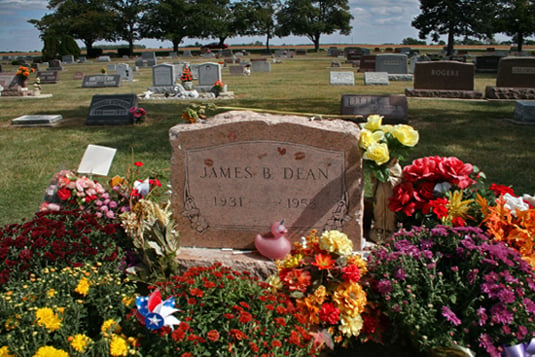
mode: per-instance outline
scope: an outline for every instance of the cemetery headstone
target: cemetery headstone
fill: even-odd
[[[118,63],[116,67],[116,73],[121,76],[121,80],[133,81],[134,73],[133,69],[127,64],[125,63]]]
[[[349,85],[353,86],[355,83],[355,77],[354,72],[350,71],[331,71],[330,74],[330,82],[329,80],[330,85]]]
[[[107,55],[103,55],[105,56],[99,56],[97,59],[98,62],[111,62],[111,57]]]
[[[500,59],[497,77],[496,86],[501,87],[512,87],[535,88],[535,58],[525,57],[506,57]]]
[[[62,62],[66,64],[71,64],[75,63],[75,60],[73,55],[64,55],[62,58]]]
[[[113,87],[120,87],[121,83],[121,76],[117,74],[110,75],[102,74],[96,75],[88,75],[84,76],[82,84],[82,88],[92,88]]]
[[[118,125],[133,124],[134,122],[133,114],[129,111],[132,106],[137,106],[138,100],[136,94],[116,94],[114,95],[94,95],[92,98],[88,115],[86,119],[86,125]]]
[[[302,49],[300,48],[296,50],[296,55],[305,55],[307,54],[306,49]]]
[[[153,66],[152,69],[153,86],[158,87],[165,87],[174,86],[177,77],[177,73],[175,71],[175,67],[171,64],[163,63],[165,64],[161,64]]]
[[[361,57],[359,67],[359,72],[371,72],[375,71],[376,65],[376,59],[377,55],[366,55]]]
[[[389,85],[389,76],[387,72],[365,72],[364,75],[364,79],[365,85]]]
[[[107,72],[115,72],[116,70],[116,64],[115,64],[109,63],[111,64],[107,64],[106,68]]]
[[[338,57],[340,53],[339,49],[336,47],[329,47],[328,52],[328,56],[333,57]]]
[[[475,69],[474,64],[454,61],[432,61],[428,62],[418,62],[415,67],[414,80],[414,89],[407,88],[405,92],[407,96],[432,97],[457,98],[474,99],[483,97],[481,92],[474,91],[474,75]]]
[[[267,61],[256,61],[251,60],[251,71],[254,72],[271,72],[271,63]]]
[[[40,80],[41,85],[42,84],[54,84],[58,82],[59,75],[59,71],[39,71],[38,73],[37,71],[37,76]]]
[[[535,124],[535,100],[520,100],[515,102],[515,106],[514,117],[515,121],[526,123]]]
[[[489,56],[480,56],[476,57],[475,62],[475,68],[476,72],[478,72],[497,73],[498,69],[498,64],[500,60],[501,57],[493,55]]]
[[[244,75],[245,73],[244,68],[246,68],[242,65],[231,65],[227,68],[229,69],[229,74],[232,75]]]
[[[390,74],[408,74],[408,59],[407,55],[403,54],[395,54],[380,54],[376,56],[375,69],[376,72],[386,72]]]
[[[191,50],[184,50],[182,54],[183,57],[192,57],[192,54]]]
[[[496,86],[486,86],[486,98],[491,99],[535,99],[535,57],[505,57],[500,59],[498,66],[498,70],[496,82]]]
[[[195,87],[197,90],[205,92],[206,91],[210,91],[213,86],[215,82],[222,79],[221,70],[221,66],[217,63],[206,62],[200,65],[199,68],[199,85]]]
[[[63,118],[62,114],[48,115],[39,114],[35,115],[24,115],[17,118],[11,120],[11,125],[24,127],[27,126],[54,126],[58,124]]]
[[[352,94],[348,95],[343,95],[341,101],[341,115],[361,115],[365,117],[372,114],[378,114],[383,116],[383,122],[388,124],[407,123],[408,121],[408,105],[407,98],[402,95],[361,95]]]
[[[7,73],[0,73],[0,86],[1,86],[5,89],[7,89],[14,86],[18,83],[15,75],[11,73],[5,72]]]
[[[359,134],[358,126],[351,122],[339,120],[327,121],[311,121],[307,118],[295,116],[281,116],[249,112],[227,112],[210,119],[203,124],[180,124],[170,129],[170,142],[173,150],[171,162],[171,182],[173,189],[172,205],[174,217],[181,230],[182,246],[247,249],[254,248],[254,239],[258,233],[268,232],[273,222],[284,219],[291,241],[297,241],[313,229],[321,231],[337,229],[347,234],[353,241],[354,249],[359,249],[362,235],[363,200],[363,178],[360,152],[356,144]]]
[[[62,62],[60,60],[56,59],[53,59],[49,61],[49,65],[47,69],[49,71],[59,71],[63,70]]]
[[[78,60],[80,64],[81,63],[87,63],[88,61],[86,56],[80,56]]]

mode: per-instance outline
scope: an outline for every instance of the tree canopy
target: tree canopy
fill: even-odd
[[[349,35],[352,28],[350,22],[353,18],[349,10],[348,0],[288,0],[277,14],[277,19],[279,26],[276,32],[278,36],[301,35],[308,37],[313,42],[316,52],[319,51],[320,40],[321,34],[331,34],[338,31],[343,35]]]
[[[494,30],[491,22],[497,10],[495,1],[483,0],[420,0],[420,8],[421,12],[412,22],[412,26],[419,30],[419,35],[420,39],[424,39],[430,34],[433,41],[437,42],[441,35],[447,35],[447,55],[452,55],[456,36],[466,37],[487,38],[491,38]]]
[[[502,32],[512,37],[517,46],[517,50],[521,52],[526,38],[535,34],[535,0],[499,0],[500,7],[500,11],[498,11],[495,22],[495,32]]]

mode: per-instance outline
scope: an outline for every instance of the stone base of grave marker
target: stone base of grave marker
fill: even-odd
[[[354,249],[359,251],[363,232],[363,183],[361,155],[357,144],[360,132],[357,124],[341,120],[311,121],[308,117],[274,115],[250,112],[233,111],[217,115],[201,124],[179,124],[170,129],[170,141],[173,151],[171,161],[171,183],[173,188],[172,207],[182,240],[182,247],[253,249],[256,234],[269,232],[273,222],[283,219],[289,231],[288,238],[292,241],[297,241],[312,230],[342,230],[353,241]]]
[[[487,86],[485,91],[485,95],[486,99],[509,99],[513,100],[518,99],[535,99],[535,88],[519,88],[501,87],[497,87]]]
[[[516,101],[515,105],[515,109],[514,116],[515,121],[524,123],[535,124],[535,101],[529,101],[523,100],[525,101]]]
[[[388,79],[391,81],[413,81],[414,76],[411,74],[388,74]]]
[[[448,98],[471,99],[480,99],[484,96],[482,93],[477,91],[459,90],[451,90],[429,89],[423,89],[405,88],[405,95],[408,97],[421,97],[444,98]]]

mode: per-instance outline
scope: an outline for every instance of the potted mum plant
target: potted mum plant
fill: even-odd
[[[192,81],[193,79],[190,67],[188,65],[184,65],[184,67],[180,78],[184,89],[188,90],[192,90],[193,88],[193,83]]]
[[[222,91],[224,91],[225,85],[222,81],[218,79],[213,85],[211,91],[217,97],[219,96]]]
[[[535,275],[532,268],[517,251],[503,243],[491,239],[480,228],[437,226],[433,228],[419,227],[399,231],[381,246],[377,246],[368,257],[368,275],[364,284],[370,302],[391,321],[390,331],[397,331],[401,339],[410,340],[419,350],[429,352],[439,350],[448,355],[448,350],[464,351],[468,356],[470,350],[479,355],[501,356],[505,349],[518,347],[529,343],[535,336]]]

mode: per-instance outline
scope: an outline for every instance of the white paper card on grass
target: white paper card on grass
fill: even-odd
[[[77,172],[85,174],[107,176],[116,152],[115,148],[89,144],[86,149],[81,161]]]

